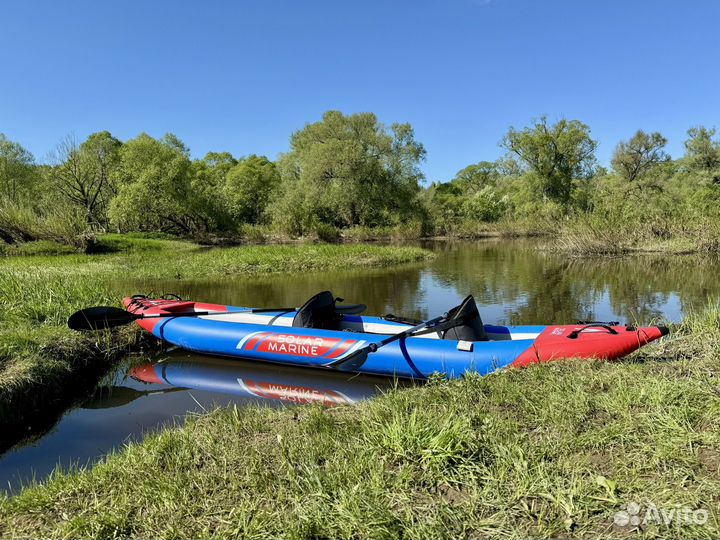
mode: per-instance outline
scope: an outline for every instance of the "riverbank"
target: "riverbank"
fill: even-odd
[[[535,219],[504,219],[494,222],[468,220],[455,222],[452,226],[437,230],[415,221],[404,226],[382,227],[367,227],[359,226],[343,229],[325,226],[306,237],[296,238],[263,225],[246,225],[233,237],[206,237],[196,240],[205,247],[216,246],[303,245],[388,243],[419,242],[423,240],[457,240],[537,238],[542,240],[541,249],[577,256],[615,256],[636,253],[666,253],[671,254],[720,253],[720,223],[710,219],[623,222],[617,219],[589,213],[554,219],[539,217]],[[173,244],[180,250],[193,243],[162,234],[108,234],[95,238],[82,248],[89,253],[146,252],[167,248]],[[78,253],[78,247],[51,241],[36,241],[11,245],[0,243],[0,256],[49,255],[69,255]]]
[[[75,311],[92,305],[118,305],[122,296],[146,291],[131,290],[132,285],[110,286],[114,282],[140,279],[163,279],[180,280],[192,278],[296,272],[349,267],[379,267],[419,261],[431,257],[431,253],[422,249],[358,245],[308,245],[252,246],[221,249],[202,248],[194,244],[172,240],[118,238],[113,236],[106,239],[110,254],[10,257],[0,259],[0,413],[1,450],[16,441],[29,427],[54,417],[74,400],[88,391],[121,356],[140,346],[139,335],[132,327],[121,332],[90,334],[72,333],[66,326],[67,318]]]
[[[579,256],[613,256],[636,253],[664,253],[673,254],[720,253],[720,223],[711,219],[682,221],[678,220],[653,220],[629,222],[590,213],[552,219],[546,217],[514,219],[504,219],[494,222],[467,220],[458,222],[448,229],[434,230],[415,223],[405,227],[355,227],[347,229],[326,228],[325,233],[302,239],[295,239],[275,233],[270,228],[259,226],[246,226],[240,241],[260,244],[323,241],[334,243],[383,242],[417,242],[423,240],[456,240],[536,238],[542,240],[543,249]]]
[[[540,238],[539,249],[577,256],[614,256],[638,253],[664,253],[678,255],[701,253],[709,254],[720,253],[720,223],[714,220],[671,221],[625,222],[591,214],[580,214],[566,219],[502,220],[495,223],[471,222],[460,223],[452,230],[447,232],[442,238],[478,239],[483,238]]]
[[[422,388],[398,390],[358,406],[330,409],[308,406],[276,410],[259,407],[225,409],[191,419],[181,428],[167,430],[130,446],[87,471],[56,474],[46,485],[27,488],[18,496],[0,501],[0,537],[247,537],[338,538],[363,537],[454,538],[471,536],[656,538],[672,536],[711,538],[720,535],[720,403],[716,379],[720,371],[720,309],[715,305],[703,314],[691,316],[666,339],[619,363],[583,362],[554,363],[458,381],[436,381]],[[637,502],[647,523],[625,526],[620,513]],[[689,519],[679,511],[665,524],[660,516],[676,508],[693,510]]]
[[[545,249],[581,256],[587,255],[610,256],[634,253],[665,253],[669,254],[720,253],[720,223],[710,220],[700,222],[684,223],[673,222],[636,224],[630,223],[622,224],[608,220],[591,217],[585,217],[569,221],[561,225],[556,236],[545,244]]]

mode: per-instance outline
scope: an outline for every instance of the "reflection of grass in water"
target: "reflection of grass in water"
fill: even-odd
[[[677,295],[681,306],[704,305],[709,294],[720,294],[720,285],[716,278],[720,268],[720,260],[713,256],[693,255],[670,257],[658,254],[639,254],[631,256],[607,258],[569,258],[562,254],[539,251],[537,245],[518,244],[474,243],[472,249],[457,249],[453,254],[437,258],[430,268],[434,278],[444,285],[466,294],[473,292],[479,304],[501,304],[514,307],[505,319],[514,324],[544,323],[548,322],[567,323],[598,317],[592,311],[604,293],[613,312],[622,319],[646,322],[661,314],[661,310],[672,295]]]
[[[218,250],[197,249],[195,245],[174,241],[125,237],[113,239],[114,245],[126,244],[134,247],[129,254],[11,257],[0,259],[0,429],[6,430],[31,423],[31,418],[50,414],[67,404],[68,396],[75,395],[85,378],[78,375],[88,373],[95,381],[137,338],[132,329],[105,335],[72,333],[66,327],[67,318],[75,311],[93,305],[118,305],[121,295],[138,292],[131,289],[120,291],[110,287],[110,282],[121,276],[144,278],[172,278],[254,274],[352,266],[380,266],[419,260],[430,256],[429,252],[415,248],[396,248],[377,246],[326,246],[322,245],[242,247]]]
[[[121,291],[134,284],[141,291],[175,292],[184,298],[200,299],[240,306],[300,306],[312,295],[323,290],[330,290],[350,303],[365,303],[368,307],[367,314],[380,315],[390,312],[404,315],[424,318],[428,316],[423,299],[420,280],[422,270],[428,267],[426,262],[416,262],[381,268],[338,268],[331,271],[319,270],[296,273],[251,275],[239,279],[235,276],[214,277],[182,280],[157,280],[125,281],[114,284]]]
[[[263,408],[229,408],[194,418],[181,428],[168,430],[126,448],[89,471],[57,475],[45,485],[25,490],[20,496],[0,502],[0,536],[138,537],[389,537],[452,538],[472,535],[495,537],[607,536],[635,537],[636,531],[612,528],[613,515],[632,500],[655,504],[659,508],[674,508],[676,504],[710,510],[709,522],[699,527],[675,521],[667,528],[647,528],[646,537],[718,537],[720,530],[715,504],[720,487],[720,402],[714,380],[720,371],[720,306],[715,305],[705,313],[692,316],[659,346],[649,346],[633,357],[635,361],[618,363],[572,362],[550,364],[451,382],[436,381],[422,388],[396,391],[357,406],[327,410],[312,406],[279,410]]]

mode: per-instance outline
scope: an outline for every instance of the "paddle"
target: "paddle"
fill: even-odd
[[[343,371],[355,371],[361,367],[367,360],[368,354],[375,352],[380,348],[391,343],[411,336],[421,331],[435,326],[448,319],[448,312],[443,315],[432,319],[399,333],[389,336],[378,342],[373,342],[366,346],[359,349],[348,355],[322,365],[325,367],[336,369]]]
[[[186,317],[194,317],[210,315],[229,315],[241,313],[293,312],[299,308],[256,308],[243,310],[218,312],[214,311],[204,311],[152,314],[132,313],[120,308],[105,306],[87,308],[79,311],[70,316],[68,323],[69,328],[78,331],[86,331],[108,329],[127,325],[135,321],[143,319]]]
[[[256,308],[233,311],[215,312],[205,311],[152,314],[132,313],[120,308],[105,306],[87,308],[74,313],[68,320],[68,325],[71,329],[79,331],[89,331],[113,328],[127,325],[137,320],[174,317],[193,317],[209,315],[230,315],[240,313],[264,313],[279,312],[288,313],[297,311],[301,308],[290,307],[272,308]],[[348,304],[334,307],[335,312],[341,315],[350,315],[362,313],[367,307],[363,304]]]

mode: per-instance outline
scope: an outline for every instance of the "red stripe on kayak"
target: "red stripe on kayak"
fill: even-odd
[[[269,335],[269,332],[263,332],[251,338],[243,347],[243,350],[253,350],[257,343]]]
[[[346,342],[342,343],[330,354],[329,354],[327,358],[331,359],[335,358],[339,356],[345,352],[353,345],[358,342],[355,340],[347,340]]]

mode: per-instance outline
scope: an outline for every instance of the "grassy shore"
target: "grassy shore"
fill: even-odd
[[[616,256],[635,253],[665,253],[669,254],[720,253],[720,222],[711,219],[682,221],[678,220],[663,221],[659,220],[631,221],[592,214],[581,214],[561,219],[540,218],[532,219],[506,219],[493,223],[467,221],[458,223],[441,237],[448,238],[485,238],[490,237],[511,238],[538,237],[540,249],[578,256]]]
[[[689,223],[673,222],[621,223],[591,215],[573,219],[563,223],[559,223],[556,235],[550,241],[545,243],[545,249],[576,255],[589,255],[609,256],[648,252],[675,254],[706,253],[720,253],[720,222],[709,220]]]
[[[280,538],[456,538],[461,537],[716,538],[720,533],[720,394],[720,310],[717,305],[703,314],[691,317],[667,339],[620,363],[580,362],[558,363],[450,382],[436,381],[420,389],[398,390],[358,406],[326,410],[312,406],[274,410],[260,407],[221,409],[131,445],[89,470],[55,474],[46,484],[25,489],[20,495],[0,501],[0,537],[185,538],[235,537]],[[707,511],[707,522],[701,523],[677,516],[669,524],[651,521],[636,527],[613,524],[613,516],[633,502],[641,505],[641,519],[652,506],[667,512],[678,507]]]
[[[28,425],[52,417],[52,411],[59,411],[95,382],[127,350],[137,345],[138,335],[132,331],[92,335],[73,333],[66,328],[67,317],[75,311],[93,305],[118,305],[121,295],[139,292],[134,290],[119,291],[110,287],[109,282],[121,279],[169,278],[176,279],[254,274],[276,272],[298,272],[333,268],[383,266],[417,261],[429,257],[430,253],[422,249],[356,245],[255,246],[220,249],[204,249],[189,243],[170,240],[110,236],[101,240],[110,254],[12,257],[0,258],[0,434],[0,450],[16,439],[18,430],[27,430]]]
[[[628,221],[620,218],[583,213],[562,218],[539,216],[531,218],[504,218],[495,222],[461,220],[440,228],[424,227],[419,221],[392,227],[369,227],[359,226],[343,229],[323,226],[322,231],[303,238],[294,238],[265,226],[246,225],[239,236],[228,238],[206,238],[202,241],[207,245],[314,245],[319,241],[335,244],[340,243],[348,244],[378,242],[382,243],[419,241],[425,239],[540,238],[542,249],[582,256],[586,255],[613,256],[642,252],[677,254],[704,253],[720,253],[720,222],[711,218],[682,220],[677,219],[667,220],[653,219]],[[83,248],[92,253],[132,252],[145,254],[172,246],[181,251],[195,245],[160,234],[137,233],[104,235]],[[77,253],[78,247],[51,241],[37,241],[14,245],[0,244],[0,256],[19,256],[66,255]]]

